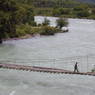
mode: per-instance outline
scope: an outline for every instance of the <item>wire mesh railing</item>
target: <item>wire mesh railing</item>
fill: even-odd
[[[24,65],[35,66],[46,67],[53,68],[57,68],[67,70],[73,71],[74,70],[74,66],[77,61],[78,63],[78,68],[80,72],[91,72],[94,67],[95,69],[94,65],[95,67],[95,55],[91,55],[89,56],[81,56],[71,57],[56,59],[20,59],[12,58],[0,59],[0,63],[4,63],[7,64],[5,63],[12,64]]]

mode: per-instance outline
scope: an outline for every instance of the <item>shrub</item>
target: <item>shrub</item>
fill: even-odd
[[[43,23],[42,24],[43,26],[48,25],[49,25],[50,21],[46,18],[45,18]]]
[[[60,16],[60,11],[58,9],[54,8],[52,12],[52,15],[58,17],[56,16]]]
[[[18,37],[23,36],[25,36],[27,34],[33,35],[34,34],[40,34],[41,30],[41,27],[36,27],[38,26],[34,27],[33,27],[28,24],[24,25],[17,26],[16,33],[18,36]]]
[[[60,30],[54,27],[47,26],[43,26],[41,30],[41,33],[39,34],[44,35],[53,35],[59,31]]]
[[[75,13],[77,17],[81,18],[82,17],[88,17],[90,15],[88,11],[84,10],[86,11],[79,11]]]
[[[63,27],[68,25],[68,23],[67,19],[63,18],[60,17],[57,21],[57,27],[60,29]]]
[[[95,21],[95,15],[90,15],[89,17],[90,19],[94,19]]]
[[[37,26],[37,23],[33,21],[32,20],[29,24],[32,26]]]
[[[19,36],[26,36],[24,35],[28,34],[32,32],[31,29],[32,29],[30,25],[26,24],[25,25],[23,24],[18,26],[17,26],[16,30],[16,34]]]
[[[42,27],[32,27],[31,31],[33,31],[29,34],[40,34],[42,29],[40,28]]]

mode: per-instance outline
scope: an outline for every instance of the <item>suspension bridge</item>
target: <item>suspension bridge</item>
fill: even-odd
[[[17,65],[15,64],[4,64],[0,63],[0,68],[13,69],[18,70],[31,71],[41,72],[52,73],[56,73],[60,74],[58,73],[65,74],[73,74],[86,75],[95,76],[95,73],[89,72],[85,73],[83,72],[74,72],[66,70],[54,68],[41,67],[33,66]]]
[[[71,74],[86,75],[95,76],[95,72],[92,72],[93,66],[95,65],[94,61],[95,63],[95,56],[91,55],[93,56],[83,56],[71,57],[67,58],[53,59],[38,59],[40,60],[36,59],[19,59],[7,58],[6,60],[4,59],[0,59],[0,68],[7,69],[21,70],[26,71],[42,72],[47,73],[54,73],[61,74],[59,73],[64,74]],[[78,62],[78,66],[79,72],[74,72],[74,68],[75,62]]]

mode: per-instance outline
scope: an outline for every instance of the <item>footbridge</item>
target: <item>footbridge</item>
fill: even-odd
[[[86,75],[95,76],[95,72],[91,72],[94,70],[95,70],[95,55],[90,55],[88,56],[82,56],[70,57],[66,58],[54,59],[23,59],[19,58],[21,59],[12,58],[0,59],[0,68],[7,69],[21,70],[26,71],[42,72],[47,73],[54,73],[61,74],[59,73],[64,74],[73,74],[82,75]],[[74,72],[74,66],[77,61],[78,63],[78,68],[79,72]]]
[[[54,68],[41,67],[33,66],[17,65],[15,64],[4,64],[0,63],[0,68],[13,69],[18,70],[31,71],[41,72],[52,73],[56,73],[60,74],[58,73],[65,74],[73,74],[86,75],[95,76],[95,73],[89,72],[86,73],[82,72],[75,72],[62,69]]]

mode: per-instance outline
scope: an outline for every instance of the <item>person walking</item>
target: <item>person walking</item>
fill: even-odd
[[[74,67],[74,72],[79,72],[78,68],[78,64],[77,61]]]

